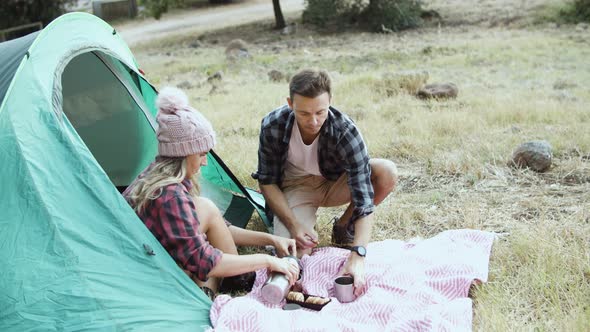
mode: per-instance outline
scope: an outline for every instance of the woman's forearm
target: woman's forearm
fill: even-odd
[[[235,255],[224,253],[222,257],[211,271],[209,272],[208,277],[226,277],[233,276],[256,270],[263,268],[268,268],[270,265],[270,258],[273,257],[263,254],[241,255]]]
[[[257,246],[272,245],[272,235],[266,233],[248,230],[237,227],[232,225],[229,228],[231,234],[234,241],[237,246]]]

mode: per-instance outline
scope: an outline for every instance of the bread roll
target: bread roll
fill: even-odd
[[[287,299],[293,301],[304,302],[304,296],[302,293],[298,292],[289,292],[288,296],[287,294]]]
[[[324,298],[315,296],[310,296],[304,301],[307,303],[319,305],[323,305],[326,304],[329,300],[328,298]]]
[[[320,297],[318,301],[318,304],[323,305],[329,302],[331,300],[328,298],[322,298]]]

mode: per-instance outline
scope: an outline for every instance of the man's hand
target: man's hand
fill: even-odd
[[[339,276],[344,275],[351,275],[354,280],[354,293],[357,297],[363,294],[365,286],[365,280],[364,257],[360,256],[354,252],[351,252],[350,256],[345,264],[338,274]]]
[[[302,225],[294,225],[294,229],[290,230],[291,235],[295,240],[298,248],[303,249],[307,249],[315,247],[318,245],[318,236],[317,232],[313,228],[309,229]]]
[[[290,255],[295,257],[297,253],[296,250],[296,240],[274,235],[272,237],[273,246],[275,247],[278,257],[282,257]]]

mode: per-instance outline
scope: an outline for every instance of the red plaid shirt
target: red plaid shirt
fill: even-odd
[[[205,234],[198,232],[200,224],[192,197],[189,193],[193,183],[187,179],[180,183],[168,185],[162,188],[162,194],[157,198],[147,203],[145,209],[137,215],[179,265],[184,269],[190,272],[200,280],[206,281],[209,273],[219,261],[223,253],[208,242]],[[135,180],[122,195],[129,202],[128,193],[135,184]],[[151,164],[138,178],[142,178],[151,168]]]

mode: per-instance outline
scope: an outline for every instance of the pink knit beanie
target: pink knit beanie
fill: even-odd
[[[158,152],[160,156],[169,157],[183,157],[194,154],[198,154],[209,151],[215,144],[215,133],[209,121],[200,113],[188,105],[188,98],[185,93],[178,89],[173,87],[166,87],[161,90],[156,100],[156,105],[158,109],[157,120],[159,126],[157,130],[158,148]]]

